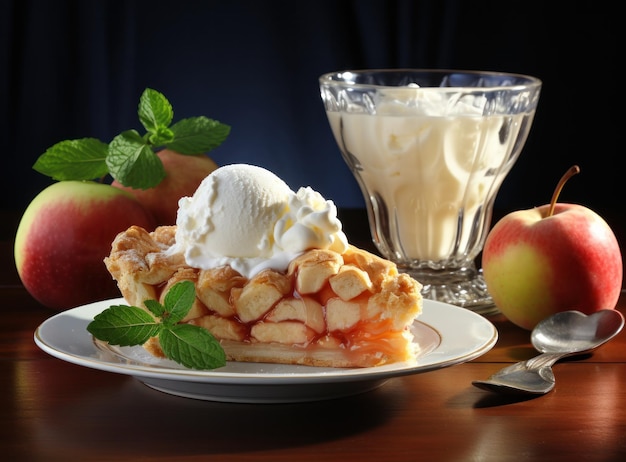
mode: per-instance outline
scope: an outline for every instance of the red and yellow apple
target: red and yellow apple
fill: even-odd
[[[615,309],[622,286],[623,268],[621,252],[615,235],[605,220],[592,210],[581,205],[556,202],[560,189],[569,176],[579,172],[576,165],[562,178],[550,204],[535,208],[510,213],[497,222],[487,237],[482,256],[483,273],[487,288],[499,310],[513,323],[525,329],[532,330],[539,321],[557,312],[569,310],[577,310],[587,314],[603,309]]]
[[[39,193],[25,210],[16,233],[14,252],[16,267],[22,283],[33,297],[49,308],[61,310],[91,302],[120,296],[120,292],[105,266],[102,259],[110,253],[112,241],[118,233],[135,224],[149,229],[154,227],[154,219],[131,194],[109,185],[92,182],[74,181],[62,181],[53,184]]]
[[[129,192],[154,216],[157,225],[175,225],[179,198],[186,196],[192,196],[203,179],[217,168],[217,164],[209,157],[205,155],[182,155],[170,150],[164,149],[157,153],[163,164],[167,176],[156,186],[145,190],[132,188],[124,186],[117,181],[113,181],[113,186]]]

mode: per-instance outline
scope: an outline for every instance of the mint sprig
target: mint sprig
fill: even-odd
[[[139,120],[146,132],[143,136],[137,130],[127,130],[116,136],[108,144],[94,138],[86,138],[62,141],[49,148],[37,160],[33,166],[35,170],[56,180],[87,180],[100,179],[109,174],[122,185],[138,189],[147,189],[157,186],[165,176],[163,165],[156,153],[165,147],[182,155],[199,155],[209,152],[223,143],[230,133],[230,126],[203,116],[185,118],[173,124],[173,107],[163,94],[147,87],[141,95],[138,110]]]
[[[152,337],[156,336],[166,357],[190,369],[213,369],[224,366],[226,362],[225,352],[219,343],[208,330],[195,325],[179,323],[190,310],[195,298],[194,284],[188,280],[174,284],[166,295],[162,306],[157,300],[146,300],[144,303],[152,315],[139,307],[123,305],[113,305],[94,317],[87,327],[87,331],[96,338],[112,345],[127,346],[142,345]]]

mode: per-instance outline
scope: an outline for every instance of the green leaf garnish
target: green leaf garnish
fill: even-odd
[[[164,306],[160,304],[157,300],[146,300],[145,299],[144,304],[149,310],[152,313],[157,317],[162,317],[165,315],[166,311]]]
[[[172,326],[181,321],[188,313],[195,299],[195,291],[194,284],[190,281],[182,281],[172,286],[165,296],[164,302],[167,314],[162,316],[163,322],[170,326]]]
[[[174,140],[168,144],[168,148],[180,153],[193,155],[201,152],[208,151],[217,147],[226,139],[230,132],[230,127],[205,117],[195,117],[181,120],[172,126],[171,129],[174,135]]]
[[[153,146],[170,145],[174,140],[174,132],[170,128],[164,127],[158,127],[154,133],[149,134],[148,140]]]
[[[225,353],[218,340],[207,330],[199,326],[188,324],[177,324],[189,312],[195,299],[195,289],[192,281],[182,281],[171,287],[165,297],[163,306],[157,300],[147,300],[143,302],[152,314],[138,307],[122,305],[113,305],[94,317],[87,327],[87,331],[96,338],[113,345],[128,346],[142,345],[150,338],[156,336],[166,357],[186,367],[194,369],[213,369],[224,366],[226,362]]]
[[[229,126],[203,116],[182,119],[173,125],[173,109],[166,97],[158,91],[148,88],[141,95],[138,110],[138,117],[146,132],[143,136],[135,130],[128,130],[118,135],[108,144],[93,138],[63,141],[54,145],[38,158],[33,168],[37,171],[59,181],[66,180],[90,180],[103,178],[108,174],[123,185],[138,189],[149,189],[159,184],[165,176],[163,165],[156,152],[164,147],[183,155],[196,155],[206,153],[222,144],[230,133]]]
[[[129,130],[115,137],[111,142],[109,146],[109,154],[106,160],[109,170],[112,176],[124,185],[131,186],[136,189],[148,189],[157,185],[165,176],[165,171],[162,163],[160,159],[144,141],[138,133],[133,130]]]
[[[95,316],[93,321],[88,325],[87,330],[95,337],[114,345],[127,346],[139,345],[145,343],[149,338],[158,334],[161,329],[161,325],[157,322],[155,318],[141,308],[122,305],[115,305]]]
[[[171,105],[164,95],[152,89],[148,88],[143,93],[140,98],[138,113],[140,121],[146,130],[150,133],[156,133],[160,127],[167,127],[171,124],[173,117],[173,109]]]
[[[105,161],[108,154],[108,145],[94,138],[84,138],[82,139],[61,141],[46,150],[38,159],[32,167],[37,171],[59,181],[68,180],[89,180],[103,177],[109,172]]]
[[[167,329],[163,329],[159,336],[160,346],[167,357],[189,368],[196,369],[212,369],[216,367],[223,366],[226,362],[224,350],[211,334],[206,330],[198,326],[187,324],[176,324]]]

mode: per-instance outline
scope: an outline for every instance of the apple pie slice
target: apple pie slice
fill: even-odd
[[[105,263],[128,304],[144,308],[144,300],[154,299],[162,302],[169,288],[183,280],[193,281],[196,288],[196,301],[183,321],[206,328],[219,340],[229,360],[334,367],[368,367],[414,359],[417,347],[409,328],[422,309],[421,285],[409,276],[399,272],[393,263],[352,245],[342,254],[329,250],[314,249],[305,252],[291,261],[286,271],[263,270],[249,279],[228,266],[202,270],[188,266],[182,254],[169,251],[175,241],[176,226],[162,226],[151,233],[136,225],[116,237]],[[143,347],[156,356],[163,355],[157,338],[151,338]]]

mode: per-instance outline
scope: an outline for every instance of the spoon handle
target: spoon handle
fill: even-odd
[[[532,358],[524,362],[525,366],[528,370],[536,370],[540,369],[544,367],[550,367],[554,364],[559,360],[567,356],[571,356],[571,353],[543,353]]]
[[[569,353],[542,353],[532,358],[512,364],[496,372],[492,377],[500,377],[521,371],[527,371],[534,372],[546,367],[550,367],[560,359],[571,354]]]

